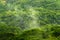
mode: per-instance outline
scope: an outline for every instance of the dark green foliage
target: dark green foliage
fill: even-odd
[[[7,11],[6,10],[6,6],[1,3],[0,4],[0,13]]]
[[[0,34],[0,40],[12,40],[15,36],[15,34],[11,33],[5,33],[3,34],[4,33]]]
[[[48,35],[45,35],[43,31],[37,28],[35,29],[31,29],[27,31],[24,31],[21,35],[21,36],[20,40],[42,40],[48,38]]]
[[[0,40],[60,40],[60,0],[0,0]]]
[[[21,27],[16,27],[8,26],[4,24],[0,24],[0,40],[13,40],[18,36],[16,35],[20,35],[22,32],[23,31],[19,28]]]
[[[59,15],[57,12],[51,10],[45,9],[42,8],[42,10],[40,7],[39,11],[38,15],[37,13],[38,21],[39,25],[42,26],[40,25],[52,24],[60,24],[60,20],[59,22],[60,18],[59,20],[60,15],[59,17],[60,13]],[[38,9],[37,8],[37,10],[38,10]]]
[[[60,26],[56,25],[50,29],[52,30],[50,31],[54,31],[52,32],[52,36],[57,37],[59,37],[60,35]]]

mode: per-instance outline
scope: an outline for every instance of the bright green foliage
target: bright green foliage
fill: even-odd
[[[1,10],[0,10],[2,13],[0,13],[0,21],[8,25],[8,26],[18,26],[18,27],[21,27],[22,29],[29,28],[33,26],[37,26],[38,25],[38,26],[41,26],[41,25],[46,25],[46,24],[60,24],[60,14],[59,14],[60,12],[59,12],[59,4],[57,2],[60,0],[57,1],[57,0],[18,0],[16,1],[16,0],[2,0],[0,1],[1,3],[0,4],[1,8],[0,8]],[[4,10],[4,11],[3,10]],[[2,11],[3,11],[3,12]]]
[[[60,37],[59,39],[60,35],[60,0],[0,0],[0,40],[60,40]]]
[[[21,34],[22,32],[20,28],[18,27],[16,27],[8,26],[4,24],[0,24],[0,40],[14,40],[12,39],[16,38],[16,36]]]

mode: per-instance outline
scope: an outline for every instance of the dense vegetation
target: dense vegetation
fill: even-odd
[[[60,0],[0,0],[0,40],[60,40]]]

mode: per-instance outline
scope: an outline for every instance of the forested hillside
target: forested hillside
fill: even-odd
[[[60,0],[0,0],[0,40],[60,40]]]

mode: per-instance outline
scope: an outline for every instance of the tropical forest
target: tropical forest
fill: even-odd
[[[0,40],[60,40],[60,0],[0,0]]]

